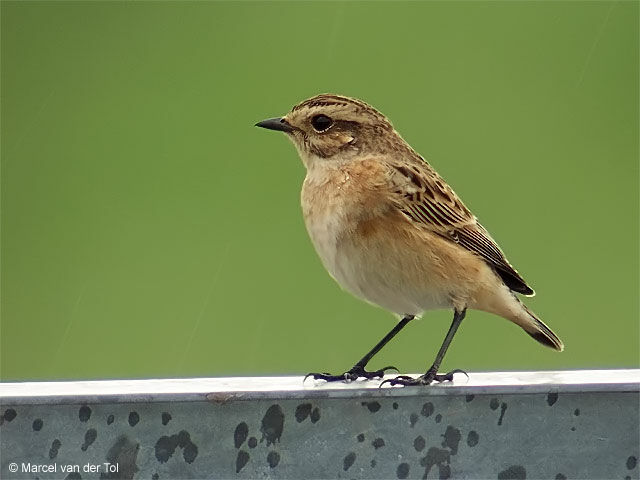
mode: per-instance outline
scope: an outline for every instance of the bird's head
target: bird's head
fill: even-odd
[[[308,169],[317,162],[330,161],[348,161],[357,156],[375,153],[383,153],[395,147],[402,141],[387,118],[371,106],[359,100],[343,96],[330,94],[321,94],[306,100],[293,107],[285,116],[268,119],[255,124],[260,127],[285,132],[295,145],[304,164]]]

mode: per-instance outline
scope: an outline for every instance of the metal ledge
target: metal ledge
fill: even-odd
[[[101,401],[149,402],[154,401],[201,401],[205,398],[228,395],[236,399],[333,398],[340,398],[368,396],[404,396],[530,393],[562,392],[637,391],[640,387],[640,369],[621,369],[617,370],[596,370],[509,372],[484,372],[470,373],[469,377],[456,373],[454,381],[421,388],[379,387],[380,381],[359,381],[348,383],[328,383],[310,380],[303,382],[303,377],[297,376],[269,377],[237,377],[123,380],[38,382],[0,383],[0,401],[5,405],[21,404]]]
[[[548,372],[492,372],[457,375],[454,382],[419,388],[379,388],[379,381],[327,384],[297,377],[216,378],[0,383],[0,450],[0,479],[51,478],[151,478],[155,480],[173,478],[527,478],[639,479],[640,370],[584,370]],[[77,472],[61,471],[67,465]]]

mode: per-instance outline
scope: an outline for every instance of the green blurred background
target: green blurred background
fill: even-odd
[[[513,324],[487,314],[471,311],[453,344],[442,368],[514,370],[639,366],[638,2],[379,2],[200,2],[194,3],[2,2],[2,273],[1,376],[3,380],[287,374],[321,371],[344,372],[393,326],[393,316],[344,294],[324,271],[307,236],[299,209],[299,190],[305,172],[292,145],[281,135],[254,128],[255,121],[285,113],[296,103],[321,91],[360,97],[389,116],[403,136],[436,167],[475,212],[539,295],[527,302],[567,343],[562,355],[538,345]],[[402,371],[419,372],[429,366],[450,323],[451,312],[438,311],[411,325],[373,361],[372,368],[395,363]]]

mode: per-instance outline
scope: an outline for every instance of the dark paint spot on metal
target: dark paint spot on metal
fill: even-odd
[[[243,450],[240,450],[237,455],[236,460],[236,473],[239,473],[249,461],[250,457],[249,453]]]
[[[440,465],[439,474],[439,480],[448,479],[451,477],[451,468],[449,464],[445,464],[441,466]]]
[[[269,453],[267,457],[267,461],[270,467],[271,468],[275,468],[278,464],[280,460],[280,456],[278,452],[274,451],[269,452]]]
[[[111,425],[114,421],[114,416],[113,414],[109,414],[106,421],[107,423],[107,425]]]
[[[239,449],[246,439],[248,435],[248,425],[244,422],[240,422],[237,426],[234,432],[234,445],[236,449]]]
[[[399,406],[397,402],[393,402],[392,407],[395,410],[397,410]]]
[[[631,480],[631,478],[628,474],[627,476],[625,476],[624,480]]]
[[[373,440],[372,445],[376,450],[380,448],[385,446],[385,442],[384,439],[380,438],[377,438]]]
[[[166,463],[178,447],[182,448],[184,460],[188,463],[192,463],[198,455],[198,448],[191,440],[190,435],[187,431],[183,430],[176,434],[169,436],[163,436],[159,438],[155,445],[155,455],[157,460],[161,463]]]
[[[161,418],[162,424],[166,426],[171,420],[172,418],[171,414],[167,412],[163,412],[161,416]]]
[[[526,480],[526,472],[525,468],[519,465],[513,465],[498,473],[498,480]]]
[[[184,447],[183,452],[183,457],[185,461],[185,462],[190,464],[194,461],[198,454],[198,447],[192,442],[190,442]]]
[[[73,473],[69,473],[66,477],[63,478],[66,480],[81,480],[82,478],[80,474],[81,473],[75,472],[71,472]]]
[[[97,436],[97,430],[93,428],[90,429],[86,431],[84,438],[84,442],[81,448],[82,451],[86,451],[91,444],[96,440]]]
[[[311,422],[315,424],[316,423],[317,423],[320,418],[320,411],[318,407],[316,407],[311,411],[310,418]]]
[[[437,414],[435,418],[435,422],[438,423],[440,423],[442,419],[442,415],[441,414]]]
[[[151,478],[153,479],[151,480],[159,480],[159,475],[158,473],[154,473]]]
[[[81,422],[86,422],[90,419],[92,412],[91,408],[85,405],[84,405],[80,407],[78,415]]]
[[[132,427],[134,426],[139,422],[140,418],[139,414],[135,411],[133,411],[129,413],[128,420],[129,425]]]
[[[415,450],[419,452],[423,450],[424,449],[426,445],[426,441],[425,440],[422,436],[419,436],[415,438],[413,443]]]
[[[467,444],[469,447],[473,447],[477,445],[479,441],[479,436],[477,432],[472,430],[468,433],[467,440]]]
[[[410,426],[413,428],[417,422],[419,417],[418,416],[416,413],[411,413],[410,416],[409,421],[410,419]]]
[[[39,418],[38,418],[33,421],[32,428],[35,431],[39,431],[42,429],[43,425],[43,420]]]
[[[433,414],[435,409],[433,404],[430,402],[428,402],[423,405],[421,412],[421,415],[428,417]]]
[[[372,402],[362,402],[362,405],[366,407],[372,413],[374,413],[380,410],[381,406],[380,402],[374,401],[370,401]]]
[[[343,462],[343,470],[346,471],[353,465],[356,459],[356,455],[355,452],[350,452],[344,457]]]
[[[364,442],[365,438],[365,435],[362,433],[360,433],[357,437],[358,442]]]
[[[578,408],[574,410],[574,416],[580,416],[580,409]]]
[[[304,421],[309,415],[311,411],[312,407],[312,404],[308,403],[304,403],[297,406],[295,412],[295,417],[297,422],[300,423]]]
[[[61,445],[61,443],[59,439],[54,439],[50,448],[49,453],[49,458],[52,459],[56,458],[59,449]]]
[[[247,443],[249,447],[250,448],[252,449],[256,447],[258,442],[257,441],[256,437],[250,437]]]
[[[504,415],[507,409],[507,405],[504,401],[501,405],[501,411],[500,416],[498,422],[498,426],[501,426],[503,421]]]
[[[629,456],[626,462],[626,465],[627,469],[631,470],[635,468],[637,465],[637,458],[634,456]]]
[[[552,406],[557,402],[558,398],[558,393],[556,392],[550,392],[552,393],[548,393],[546,399],[548,405],[551,406]]]
[[[567,480],[567,477],[561,473],[559,473],[555,476],[555,480]]]
[[[574,425],[572,428],[571,426],[571,431],[576,431],[576,427]]]
[[[6,409],[3,415],[3,420],[5,420],[9,422],[13,421],[16,417],[17,416],[17,412],[12,408],[7,408],[9,409]]]
[[[490,402],[490,407],[492,410],[496,410],[499,406],[500,404],[497,398],[492,398]]]
[[[399,464],[396,471],[396,475],[398,479],[406,479],[408,476],[410,469],[409,464],[405,463],[400,463],[402,464]]]
[[[137,456],[141,445],[131,440],[125,435],[121,435],[109,450],[106,456],[108,462],[112,464],[118,464],[118,472],[106,473],[102,472],[100,478],[104,480],[109,479],[133,479],[134,475],[139,471],[137,464]]]
[[[471,394],[469,394],[465,396],[465,399],[467,403],[473,401],[473,400],[475,397],[475,395]]]
[[[457,455],[459,443],[461,439],[461,435],[460,430],[448,425],[445,434],[443,435],[444,439],[442,443],[442,447],[448,447],[451,451],[451,455]]]
[[[449,462],[450,462],[450,451],[445,449],[440,449],[436,447],[431,447],[427,452],[426,456],[421,459],[420,464],[425,467],[425,472],[422,478],[427,478],[431,469],[434,465],[438,466],[440,478],[449,478],[450,474]]]
[[[278,404],[271,405],[263,417],[260,430],[263,435],[260,441],[266,440],[268,446],[280,441],[284,425],[284,414],[281,408]]]

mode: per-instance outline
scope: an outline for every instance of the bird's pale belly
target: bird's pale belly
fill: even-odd
[[[424,245],[415,245],[426,240],[398,229],[393,220],[381,218],[364,222],[347,222],[333,215],[316,216],[312,222],[306,217],[306,225],[312,241],[325,267],[334,279],[346,290],[358,297],[400,315],[410,314],[417,315],[426,310],[441,308],[448,308],[452,305],[451,296],[442,277],[441,260],[424,252]],[[346,229],[343,225],[358,226],[353,229]]]

